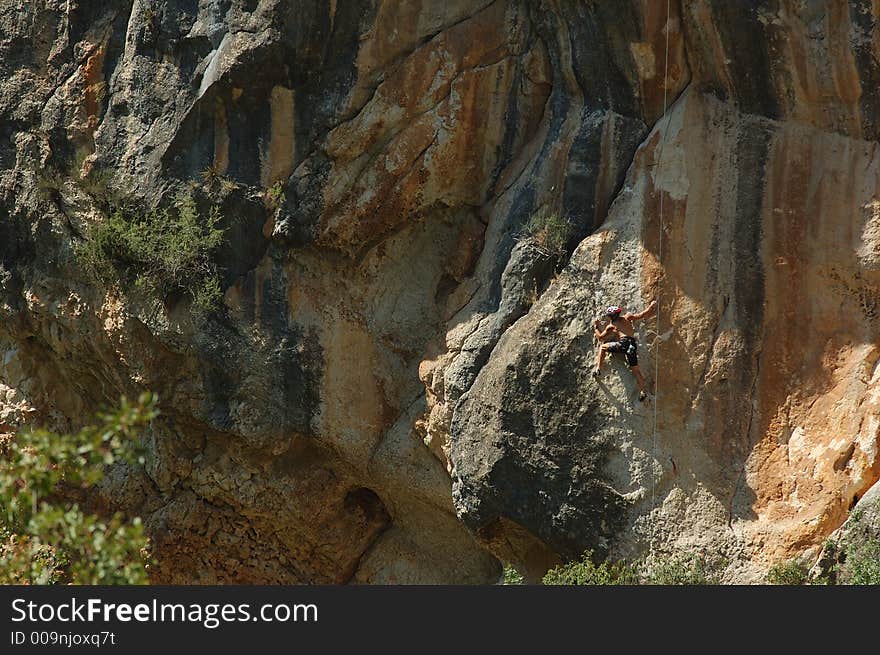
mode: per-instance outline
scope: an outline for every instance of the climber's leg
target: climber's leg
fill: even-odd
[[[644,377],[638,365],[637,348],[637,342],[633,339],[628,339],[627,342],[626,357],[627,363],[636,379],[639,390],[639,400],[641,401],[646,398],[646,393],[644,389]]]
[[[644,377],[638,365],[636,365],[630,368],[635,377],[640,391],[644,392]]]
[[[601,369],[607,349],[608,349],[609,344],[605,343],[600,343],[597,352],[597,356],[596,365],[593,371],[593,376],[597,378],[599,377]]]
[[[639,388],[639,397],[638,395],[639,402],[645,400],[647,396],[646,392],[644,388],[644,377],[638,365],[636,365],[631,367],[631,370],[635,377]]]

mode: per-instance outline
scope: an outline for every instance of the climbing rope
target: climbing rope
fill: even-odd
[[[655,542],[654,519],[654,514],[656,503],[656,475],[655,471],[658,415],[658,408],[660,395],[659,380],[659,370],[661,339],[660,325],[663,266],[664,196],[661,189],[660,195],[659,212],[658,267],[660,271],[657,286],[656,325],[654,342],[656,346],[654,355],[655,367],[654,387],[655,393],[653,417],[651,462],[652,462],[651,478],[652,482],[650,523],[649,552],[653,555]],[[670,6],[671,0],[667,0],[666,11],[665,32],[665,48],[663,94],[663,116],[667,115],[668,85],[668,66],[670,23]],[[667,116],[666,129],[663,130],[655,176],[659,175],[662,163],[664,150],[671,116]]]

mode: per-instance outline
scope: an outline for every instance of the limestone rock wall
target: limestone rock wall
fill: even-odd
[[[816,546],[844,521],[851,505],[878,477],[878,260],[878,4],[869,0],[843,2],[685,0],[669,4],[652,1],[497,0],[326,2],[315,0],[181,0],[0,2],[0,434],[32,422],[74,428],[101,405],[145,388],[159,392],[163,414],[148,437],[151,459],[145,470],[113,470],[102,491],[109,503],[142,515],[155,541],[157,582],[491,582],[509,560],[536,578],[548,565],[593,547],[628,557],[655,548],[717,547],[729,556],[728,580],[754,580],[772,561]],[[225,300],[206,321],[193,318],[185,301],[151,301],[95,284],[78,264],[74,246],[121,201],[155,207],[187,188],[221,208],[226,238],[218,256]],[[635,308],[655,296],[661,301],[660,326],[642,326],[640,352],[657,404],[634,403],[632,380],[616,361],[598,384],[587,375],[595,352],[590,326],[600,308],[614,301]],[[530,215],[556,211],[573,225],[564,270],[521,237]]]
[[[522,319],[503,335],[469,390],[454,408],[451,433],[456,505],[461,516],[502,556],[538,571],[556,557],[574,557],[587,546],[630,558],[647,552],[717,550],[729,559],[728,579],[759,581],[766,566],[811,549],[843,522],[852,506],[878,478],[878,412],[877,233],[878,166],[872,79],[877,75],[876,58],[857,56],[864,49],[877,53],[876,7],[863,3],[834,3],[824,10],[815,3],[693,3],[682,4],[691,84],[641,144],[605,223],[578,246],[567,269]],[[642,367],[657,395],[649,405],[636,402],[634,382],[620,361],[597,383],[588,376],[595,352],[590,322],[609,303],[639,309],[654,297],[661,302],[660,324],[652,320],[641,328]],[[531,493],[526,481],[539,479],[539,494]],[[756,48],[734,48],[744,38]]]

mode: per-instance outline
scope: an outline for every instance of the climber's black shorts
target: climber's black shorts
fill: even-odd
[[[623,336],[619,341],[609,342],[606,345],[609,352],[625,354],[627,364],[631,367],[638,365],[637,348],[637,342],[634,338],[627,336]]]

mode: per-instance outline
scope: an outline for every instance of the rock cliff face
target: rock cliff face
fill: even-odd
[[[772,562],[813,549],[844,522],[852,505],[880,478],[880,125],[880,5],[870,0],[729,2],[694,0],[663,2],[490,0],[337,2],[262,0],[180,0],[0,2],[0,433],[35,421],[70,428],[119,395],[149,388],[160,393],[163,413],[148,438],[151,457],[145,470],[113,470],[102,491],[108,504],[142,515],[155,541],[157,582],[491,582],[508,560],[535,578],[553,563],[592,547],[621,557],[657,550],[711,548],[728,556],[727,581],[757,581]],[[192,314],[187,299],[150,299],[92,280],[75,250],[119,203],[158,207],[185,189],[221,209],[226,238],[216,258],[222,273],[223,305],[205,318]],[[614,302],[635,309],[657,297],[661,314],[640,327],[640,359],[654,397],[638,404],[626,365],[614,359],[598,382],[589,375],[595,352],[591,325],[601,308]],[[554,211],[572,224],[563,267],[521,235],[531,215]]]

